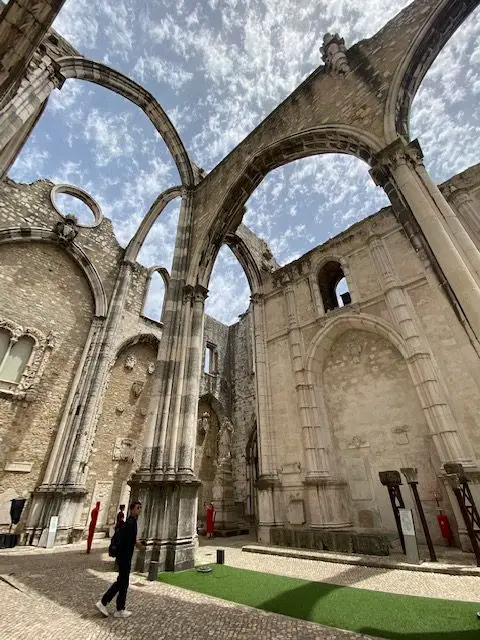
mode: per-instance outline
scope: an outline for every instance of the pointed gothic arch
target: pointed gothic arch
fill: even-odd
[[[435,5],[424,25],[412,42],[402,59],[391,82],[385,110],[384,126],[386,143],[391,143],[401,135],[410,140],[409,120],[412,103],[422,81],[441,50],[459,27],[480,4],[480,0],[440,0]]]

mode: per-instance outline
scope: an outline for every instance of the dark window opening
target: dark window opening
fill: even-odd
[[[319,273],[318,280],[319,287],[324,307],[325,312],[351,304],[351,297],[343,270],[340,264],[334,261],[328,261],[322,268]]]
[[[208,342],[205,349],[204,368],[204,372],[213,375],[218,373],[218,355],[216,346]]]

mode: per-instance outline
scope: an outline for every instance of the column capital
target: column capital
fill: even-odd
[[[264,298],[264,294],[263,293],[255,292],[257,293],[253,293],[250,297],[250,300],[253,305],[258,305],[263,302]]]
[[[207,289],[201,285],[197,284],[195,286],[191,285],[185,285],[183,288],[183,300],[184,304],[198,302],[204,303],[208,295],[208,289]]]
[[[389,181],[391,172],[401,166],[408,166],[415,167],[423,164],[423,153],[417,138],[409,143],[401,137],[399,137],[375,155],[374,159],[374,163],[370,171],[371,177],[378,186],[384,187]]]

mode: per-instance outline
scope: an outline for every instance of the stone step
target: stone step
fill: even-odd
[[[104,539],[108,536],[107,535],[104,531],[98,531],[100,532],[95,532],[93,537],[95,541],[96,540]]]

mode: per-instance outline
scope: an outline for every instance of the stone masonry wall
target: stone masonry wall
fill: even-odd
[[[1,513],[0,524],[10,521],[8,516],[9,500],[13,497],[27,497],[41,479],[65,402],[83,350],[93,315],[93,302],[89,286],[79,268],[61,248],[53,245],[40,243],[20,243],[0,246],[0,317],[14,322],[19,325],[32,327],[46,335],[51,331],[56,332],[55,344],[40,382],[36,399],[30,402],[0,398],[0,507]],[[4,472],[5,465],[15,462],[32,463],[31,472]]]
[[[246,448],[253,429],[256,427],[256,400],[255,373],[253,359],[253,331],[251,314],[247,313],[235,324],[230,327],[229,336],[229,341],[231,353],[231,376],[233,383],[232,412],[232,420],[235,427],[235,435],[233,440],[232,461],[234,484],[234,498],[239,514],[244,514],[246,506],[247,491],[246,462]]]
[[[99,418],[89,468],[85,506],[87,516],[97,499],[101,500],[100,525],[110,525],[114,523],[118,506],[125,497],[126,483],[135,467],[139,463],[142,449],[142,438],[147,407],[151,390],[153,376],[149,371],[149,366],[155,363],[157,349],[156,345],[140,342],[123,350],[115,361],[109,376],[101,414]]]
[[[268,438],[274,450],[276,468],[283,487],[276,503],[281,514],[278,519],[288,525],[290,499],[298,501],[304,493],[302,484],[306,465],[304,443],[292,361],[285,289],[286,282],[293,288],[304,359],[311,350],[314,342],[328,322],[345,314],[377,318],[399,331],[383,292],[382,274],[377,272],[368,241],[372,233],[382,239],[421,337],[432,353],[435,372],[453,412],[456,429],[472,460],[480,460],[480,439],[477,407],[480,401],[480,361],[427,261],[415,252],[390,209],[385,209],[268,276],[265,289],[267,354],[270,380],[270,405],[274,410]],[[338,372],[323,379],[322,392],[328,389],[337,399],[330,407],[329,431],[332,442],[327,441],[327,451],[336,453],[335,473],[340,469],[340,479],[347,481],[346,464],[338,461],[338,455],[343,456],[361,423],[366,425],[359,438],[372,444],[384,438],[384,449],[378,451],[359,445],[358,454],[362,460],[354,461],[352,472],[356,483],[366,483],[365,475],[373,479],[371,503],[365,497],[365,508],[355,507],[352,518],[357,526],[368,524],[392,528],[389,508],[379,487],[378,470],[407,465],[432,470],[421,478],[420,495],[436,536],[434,490],[440,490],[435,482],[439,461],[423,417],[416,411],[410,417],[400,418],[398,399],[404,397],[403,403],[413,409],[418,399],[413,393],[412,380],[403,360],[391,359],[390,364],[377,363],[377,358],[393,349],[378,335],[368,339],[352,335],[352,344],[373,340],[368,362],[369,375],[352,362],[356,348],[342,351],[343,335],[330,346],[330,356],[324,356]],[[343,260],[353,304],[324,313],[317,278],[318,270],[328,259]],[[477,204],[478,168],[473,168],[468,175],[468,189]],[[341,445],[333,438],[340,428],[345,432],[345,442]],[[374,423],[378,416],[386,432],[381,437]],[[443,509],[451,513],[447,498],[443,491]],[[390,376],[397,382],[390,388],[384,387]],[[357,455],[355,442],[347,454]],[[351,411],[348,420],[343,416],[348,405]],[[362,468],[364,457],[367,471]]]

